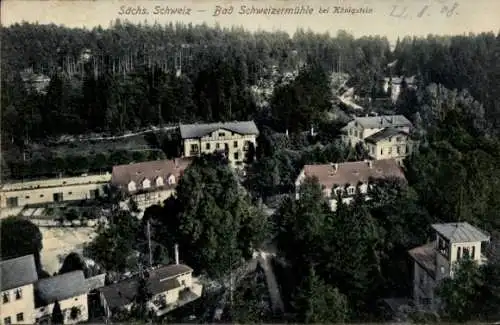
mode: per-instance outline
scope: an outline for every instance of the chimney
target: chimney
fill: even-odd
[[[174,248],[175,264],[179,264],[179,257],[178,244],[176,244],[175,243]]]
[[[288,138],[289,134],[289,133],[287,128],[285,133]]]

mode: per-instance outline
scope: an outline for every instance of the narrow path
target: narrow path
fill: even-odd
[[[284,306],[277,281],[271,263],[272,255],[261,251],[258,260],[264,271],[271,301],[272,307],[274,312],[283,313],[284,311]]]

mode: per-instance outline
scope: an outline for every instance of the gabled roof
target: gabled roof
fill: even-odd
[[[181,285],[176,277],[184,273],[194,271],[189,267],[182,264],[175,264],[157,268],[147,272],[147,278],[148,280],[150,293],[154,295],[180,287]],[[133,277],[98,289],[104,296],[108,305],[111,309],[125,306],[133,302],[137,294],[139,277],[137,275]]]
[[[59,301],[78,296],[89,292],[87,283],[85,279],[83,271],[78,270],[51,277],[45,278],[38,281],[35,285],[35,292],[38,298],[43,305],[47,305],[56,301]]]
[[[457,223],[451,223],[435,224],[431,225],[434,230],[439,234],[452,243],[482,242],[490,240],[490,236],[487,235],[477,228],[471,225],[467,222],[461,222]]]
[[[366,183],[371,178],[377,179],[394,177],[406,181],[404,174],[396,160],[392,159],[386,159],[382,160],[364,161],[351,162],[347,162],[335,164],[307,165],[304,166],[303,171],[306,177],[316,177],[321,185],[331,189],[334,186],[345,186],[347,183],[353,186],[357,186],[359,182]]]
[[[392,137],[400,135],[406,136],[410,136],[409,135],[408,133],[398,129],[392,127],[388,127],[366,138],[365,139],[366,142],[374,143],[375,144],[380,141]]]
[[[173,160],[160,160],[114,166],[112,172],[111,182],[112,184],[125,189],[131,181],[138,185],[146,178],[150,180],[152,185],[156,185],[154,182],[159,175],[164,179],[173,174],[176,178],[179,178],[185,169],[191,164],[192,160],[184,158],[182,159],[177,158]],[[164,187],[175,187],[175,185],[164,184]]]
[[[1,289],[2,291],[21,287],[25,285],[31,284],[35,283],[38,279],[36,268],[35,261],[33,254],[24,256],[2,261],[0,261],[0,271]]]
[[[375,128],[399,127],[412,127],[412,123],[403,115],[383,115],[380,116],[356,117],[353,122],[357,122],[364,128],[372,129]]]
[[[256,136],[259,132],[254,122],[255,121],[237,121],[233,122],[216,123],[202,124],[180,124],[180,132],[182,139],[196,138],[200,138],[210,133],[220,129],[224,129],[232,132],[244,135],[255,134]]]

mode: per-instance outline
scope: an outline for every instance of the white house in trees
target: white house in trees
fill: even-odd
[[[440,281],[448,277],[453,277],[453,271],[457,262],[466,257],[468,257],[480,264],[484,264],[487,260],[483,253],[483,244],[490,241],[490,237],[477,228],[466,222],[455,223],[433,224],[432,227],[435,233],[435,240],[425,245],[411,249],[409,253],[414,262],[413,291],[413,298],[415,303],[425,309],[436,311],[439,306],[439,300],[435,295],[435,289],[439,285]]]

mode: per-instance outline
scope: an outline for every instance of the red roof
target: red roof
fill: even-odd
[[[353,162],[347,162],[335,164],[309,165],[305,165],[303,170],[306,177],[316,177],[320,184],[328,188],[332,188],[334,186],[343,186],[347,184],[357,186],[359,182],[364,183],[368,182],[370,178],[398,178],[406,181],[403,171],[395,159],[386,159],[384,160],[361,161]]]
[[[160,160],[114,166],[112,172],[111,183],[116,186],[126,189],[131,181],[135,182],[137,189],[141,189],[141,184],[143,180],[148,179],[150,182],[152,188],[156,187],[156,179],[161,176],[165,185],[161,188],[170,187],[175,187],[175,185],[185,169],[191,164],[192,160],[183,158],[178,158],[170,160]],[[175,184],[169,186],[167,180],[170,175],[175,175],[176,180]]]

